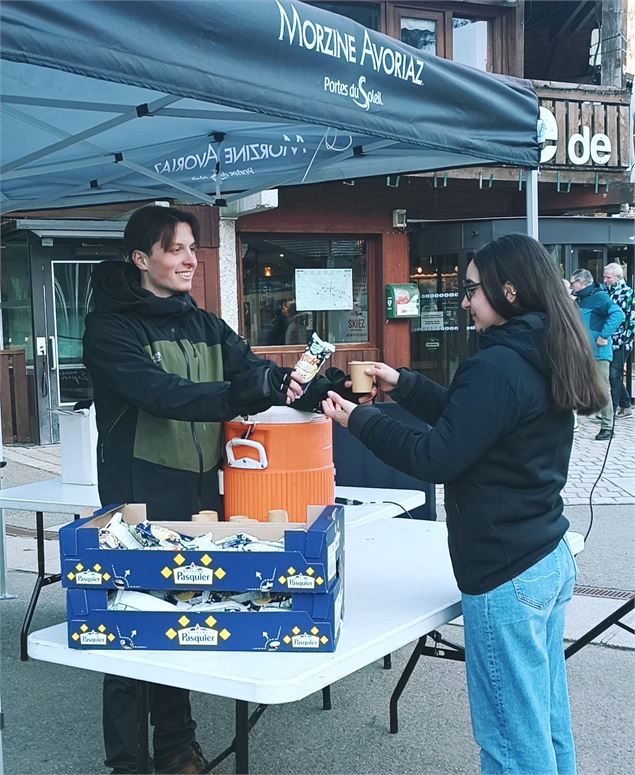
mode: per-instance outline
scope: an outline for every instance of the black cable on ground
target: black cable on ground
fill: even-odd
[[[611,431],[611,435],[608,441],[604,459],[598,475],[590,491],[589,496],[590,522],[586,533],[584,536],[585,545],[592,528],[594,520],[593,503],[592,501],[594,492],[603,474],[608,458],[611,445],[614,435],[616,415],[614,410]]]

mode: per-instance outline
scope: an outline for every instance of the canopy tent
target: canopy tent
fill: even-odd
[[[489,74],[426,54],[345,18],[294,0],[132,0],[4,1],[1,6],[1,199],[3,212],[166,197],[221,205],[254,192],[285,185],[492,164],[538,168],[538,99],[528,81]]]

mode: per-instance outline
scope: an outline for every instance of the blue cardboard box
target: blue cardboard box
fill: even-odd
[[[108,592],[104,590],[69,589],[67,593],[69,646],[73,648],[181,650],[246,651],[273,651],[310,653],[334,651],[340,634],[344,604],[343,579],[338,579],[326,594],[293,594],[291,611],[244,612],[134,611],[115,611],[107,609]]]
[[[111,509],[66,525],[59,531],[62,585],[68,588],[160,590],[165,589],[213,589],[219,591],[250,591],[327,593],[339,577],[343,577],[344,531],[344,511],[342,506],[308,507],[307,523],[270,523],[250,524],[244,531],[268,541],[284,539],[284,551],[185,551],[137,549],[103,549],[99,547],[99,530],[104,527],[116,511],[120,511],[128,523],[135,524],[145,519],[145,505],[132,504]],[[214,537],[221,538],[242,531],[236,523],[160,522],[161,526],[189,536],[200,535],[213,531]]]

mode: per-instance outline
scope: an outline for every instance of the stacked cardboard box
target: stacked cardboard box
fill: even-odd
[[[134,524],[145,519],[144,506],[126,505],[71,523],[60,530],[62,582],[67,589],[69,646],[77,648],[208,649],[222,651],[243,651],[325,652],[334,650],[339,636],[344,607],[344,520],[342,506],[310,507],[306,523],[249,525],[249,533],[265,541],[284,539],[284,551],[177,551],[158,549],[105,549],[99,547],[99,532],[108,522],[115,511],[121,511],[126,522]],[[108,609],[108,589],[143,590],[211,590],[215,591],[283,593],[291,596],[291,610],[223,612],[194,611],[118,611]],[[160,522],[162,526],[188,536],[203,535],[211,530],[216,538],[237,533],[237,525],[230,523]]]

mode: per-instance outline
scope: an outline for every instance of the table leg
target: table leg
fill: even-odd
[[[7,583],[6,541],[4,517],[4,513],[2,509],[0,509],[0,600],[9,599],[14,599],[16,596],[8,592]]]
[[[633,629],[629,627],[620,621],[628,612],[633,610],[635,606],[635,596],[633,596],[619,608],[578,639],[565,648],[565,659],[569,658],[612,625],[615,624],[632,633]]]
[[[44,546],[44,536],[43,515],[43,511],[36,511],[36,531],[37,565],[38,569],[36,581],[23,623],[21,631],[20,642],[20,655],[21,661],[27,661],[28,657],[27,642],[29,629],[35,610],[42,587],[61,581],[61,574],[46,574]],[[80,515],[76,514],[74,519],[79,519]]]
[[[331,710],[332,707],[331,702],[331,689],[330,685],[323,688],[322,690],[323,710]]]
[[[392,663],[391,654],[389,654],[384,656],[383,663],[383,668],[389,671],[392,667]]]
[[[20,639],[21,661],[28,661],[27,644],[28,632],[38,599],[40,591],[44,583],[45,569],[43,523],[43,512],[37,510],[36,515],[36,530],[37,564],[38,569],[36,581],[25,616],[22,627]]]
[[[249,771],[249,756],[248,745],[249,723],[249,702],[242,700],[236,700],[235,711],[236,734],[235,741],[235,773],[238,775],[248,775]]]
[[[415,648],[410,658],[399,679],[390,699],[390,733],[394,734],[398,732],[398,714],[397,707],[399,699],[413,671],[422,652],[422,648],[425,646],[428,636],[424,635],[419,639]]]
[[[141,681],[137,681],[137,772],[145,774],[149,772],[149,744],[148,723],[149,701],[149,686],[147,682]]]

